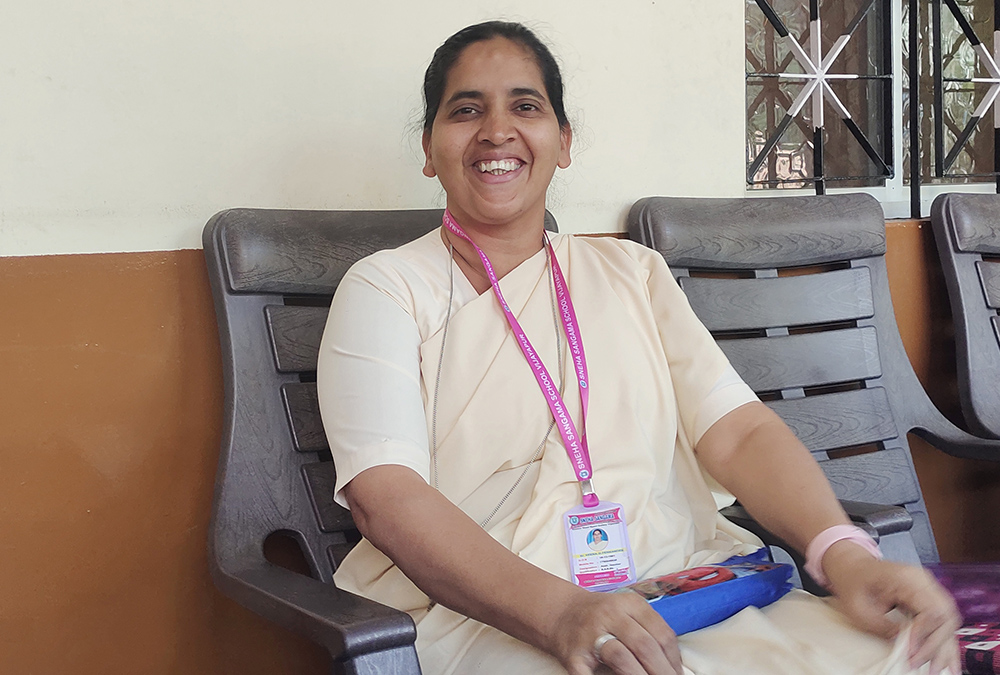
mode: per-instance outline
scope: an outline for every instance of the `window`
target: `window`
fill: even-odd
[[[1000,57],[991,37],[1000,19],[993,0],[746,0],[747,193],[783,190],[822,193],[830,189],[863,189],[881,198],[888,217],[926,214],[931,200],[939,192],[958,189],[999,190],[1000,142],[993,130],[999,123]],[[915,72],[916,96],[910,97],[910,80]]]

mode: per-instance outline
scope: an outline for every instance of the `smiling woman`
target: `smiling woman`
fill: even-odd
[[[424,673],[708,674],[905,673],[957,667],[956,614],[948,596],[923,571],[879,560],[874,543],[849,523],[814,460],[783,423],[742,382],[690,308],[659,254],[629,241],[544,234],[545,193],[557,167],[569,166],[572,134],[563,110],[561,79],[549,50],[521,25],[489,21],[460,31],[437,50],[425,77],[424,174],[438,179],[448,195],[442,228],[394,251],[383,251],[357,263],[338,286],[321,348],[316,387],[337,470],[336,500],[350,509],[365,539],[353,549],[336,573],[337,586],[410,612],[418,627],[417,648]],[[760,542],[718,515],[716,504],[734,496],[764,525],[808,556],[839,602],[843,615],[813,596],[794,592],[763,610],[749,608],[722,623],[680,637],[636,594],[595,592],[752,552]],[[913,620],[900,625],[885,616],[896,607]]]

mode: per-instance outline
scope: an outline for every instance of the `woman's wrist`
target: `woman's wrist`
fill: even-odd
[[[557,656],[552,650],[556,646],[558,634],[567,621],[573,622],[574,607],[581,601],[589,597],[591,592],[564,580],[560,579],[544,595],[540,604],[544,607],[538,617],[542,621],[534,627],[541,643],[534,645]]]
[[[553,654],[554,641],[561,625],[567,621],[567,609],[577,603],[581,596],[589,596],[590,592],[521,560],[517,562],[527,566],[520,570],[518,584],[506,586],[507,592],[496,598],[485,615],[478,613],[473,617],[533,646]]]
[[[840,556],[829,556],[834,549],[841,551],[855,549],[877,560],[882,560],[882,554],[873,538],[866,532],[857,526],[843,524],[828,528],[816,535],[806,548],[805,554],[806,560],[805,569],[819,585],[829,589],[831,584],[829,572],[827,568],[827,558]]]

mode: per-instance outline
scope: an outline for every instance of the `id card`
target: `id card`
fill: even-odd
[[[624,516],[621,504],[601,501],[594,507],[576,506],[565,513],[564,520],[571,570],[571,581],[584,588],[595,591],[609,590],[636,582],[636,574]]]

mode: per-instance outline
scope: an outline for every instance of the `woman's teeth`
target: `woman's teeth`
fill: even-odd
[[[490,173],[494,175],[500,175],[520,168],[521,162],[514,160],[507,159],[503,160],[480,161],[477,165],[478,170],[484,173]]]

